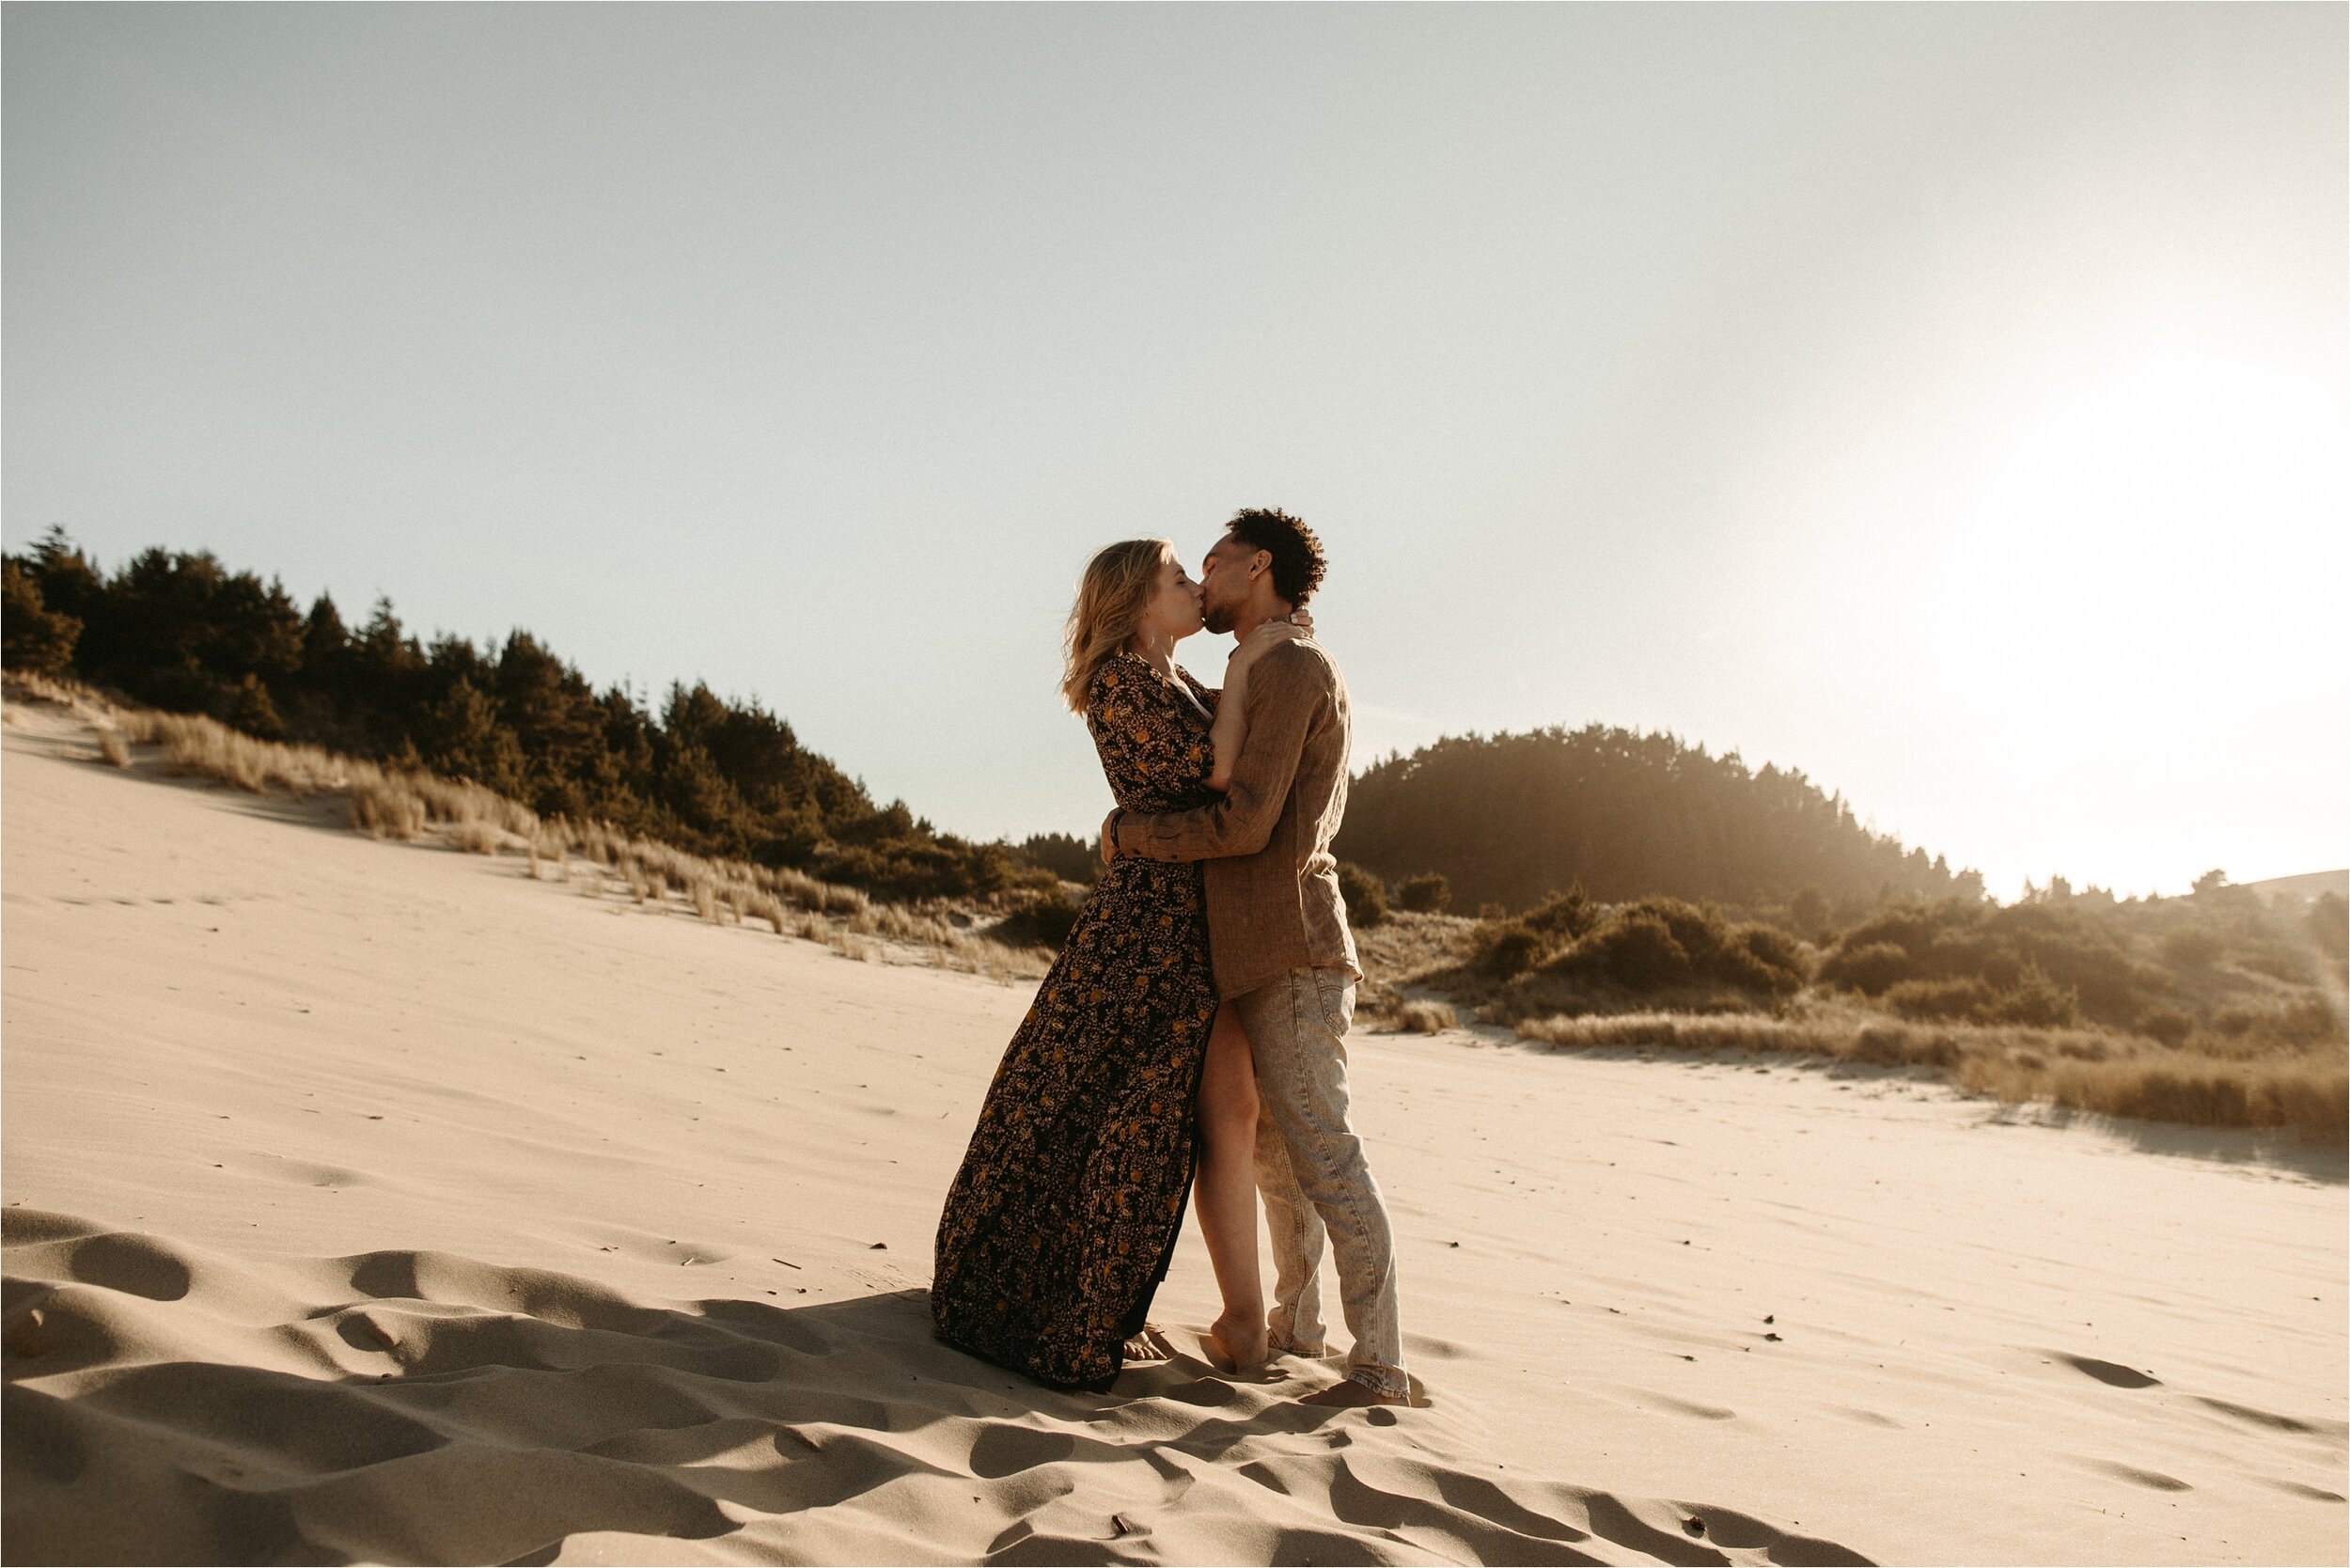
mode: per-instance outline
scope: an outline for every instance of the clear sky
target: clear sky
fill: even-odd
[[[1605,720],[1803,769],[1884,829],[1982,870],[2003,898],[2031,876],[2172,892],[2213,865],[2242,881],[2350,863],[2350,160],[2342,5],[1854,7],[8,6],[5,22],[5,539],[14,550],[60,523],[111,568],[146,544],[208,549],[361,616],[380,592],[421,633],[533,631],[601,684],[693,680],[765,702],[883,797],[980,838],[1094,823],[1107,798],[1081,726],[1056,706],[1057,637],[1082,559],[1112,539],[1164,533],[1197,557],[1240,505],[1284,505],[1321,529],[1333,563],[1317,616],[1355,698],[1358,760],[1449,733]],[[1222,655],[1203,639],[1180,655],[1212,679]]]

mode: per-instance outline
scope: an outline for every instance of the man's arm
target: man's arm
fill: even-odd
[[[1123,813],[1116,823],[1115,853],[1163,861],[1181,862],[1255,854],[1269,841],[1295,775],[1307,737],[1330,700],[1331,687],[1324,659],[1293,646],[1275,649],[1260,658],[1251,670],[1246,700],[1248,727],[1224,798],[1208,806],[1182,813]]]

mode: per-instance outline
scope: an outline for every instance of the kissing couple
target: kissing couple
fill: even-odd
[[[1089,562],[1067,629],[1063,697],[1086,720],[1117,806],[1104,824],[1103,872],[998,1067],[936,1231],[932,1306],[937,1334],[950,1344],[1052,1386],[1105,1391],[1126,1362],[1166,1360],[1172,1351],[1146,1316],[1169,1263],[1196,1173],[1198,1219],[1223,1301],[1204,1348],[1226,1372],[1256,1377],[1273,1356],[1325,1354],[1319,1275],[1326,1231],[1352,1344],[1345,1379],[1308,1402],[1339,1405],[1408,1403],[1390,1220],[1350,1119],[1345,1043],[1360,973],[1330,850],[1345,807],[1350,726],[1347,688],[1302,611],[1325,572],[1321,541],[1305,523],[1278,510],[1246,510],[1232,518],[1194,581],[1166,540],[1110,544]],[[1237,637],[1219,693],[1172,662],[1175,643],[1203,629]],[[1261,1191],[1277,1275],[1269,1313],[1261,1280],[1256,1215]]]

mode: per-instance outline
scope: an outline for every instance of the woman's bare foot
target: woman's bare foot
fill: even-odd
[[[1268,1335],[1261,1320],[1219,1317],[1207,1332],[1204,1343],[1210,1358],[1220,1370],[1237,1376],[1254,1377],[1261,1374],[1270,1357]]]
[[[1158,1363],[1173,1359],[1173,1351],[1156,1325],[1147,1325],[1143,1332],[1126,1341],[1122,1348],[1122,1358],[1127,1363]]]

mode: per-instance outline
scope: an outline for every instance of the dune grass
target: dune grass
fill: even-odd
[[[2186,1014],[2145,1017],[2137,1029],[2077,1020],[2065,1024],[1900,1016],[1898,994],[1875,1000],[1828,984],[1767,998],[1713,983],[1652,986],[1645,993],[1577,974],[1553,978],[1528,961],[1496,971],[1493,950],[1525,922],[1477,921],[1444,914],[1395,912],[1381,926],[1355,933],[1366,978],[1360,1015],[1374,1028],[1441,1030],[1440,1003],[1408,1000],[1404,988],[1437,990],[1486,1022],[1511,1026],[1524,1039],[1562,1048],[1629,1047],[1805,1057],[1918,1069],[2009,1103],[2041,1102],[2087,1112],[2210,1127],[2285,1128],[2317,1144],[2350,1145],[2350,1057],[2338,1013],[2311,994],[2268,992],[2190,1023]],[[1606,923],[1594,909],[1589,928],[1604,933]]]
[[[1523,1019],[1513,1026],[1520,1037],[1562,1048],[1637,1047],[1818,1057],[1870,1064],[1934,1068],[1963,1088],[2010,1103],[2044,1102],[2085,1112],[2211,1127],[2285,1128],[2313,1142],[2341,1146],[2350,1126],[2350,1070],[2339,1047],[2232,1058],[2166,1046],[2157,1042],[2109,1030],[1962,1024],[1921,1024],[1839,1008],[1794,1017],[1750,1012],[1702,1014],[1653,1012]]]
[[[96,729],[102,760],[120,768],[134,765],[131,745],[155,747],[165,773],[213,779],[250,792],[344,796],[351,827],[381,839],[436,840],[462,853],[525,856],[534,879],[577,884],[585,897],[626,897],[640,906],[680,910],[714,925],[763,922],[777,934],[814,941],[866,961],[913,955],[941,966],[1009,980],[1042,976],[1051,954],[1035,948],[990,940],[981,924],[988,911],[883,902],[857,889],[821,881],[798,870],[698,855],[619,831],[601,822],[540,817],[530,808],[469,781],[387,768],[311,746],[258,740],[207,717],[121,707],[81,684],[11,671],[7,677],[8,697],[65,707]]]

